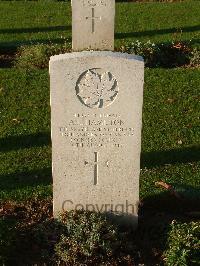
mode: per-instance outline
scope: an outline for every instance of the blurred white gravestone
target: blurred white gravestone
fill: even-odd
[[[72,0],[72,45],[73,51],[92,50],[114,50],[114,29],[115,7],[115,0]]]
[[[89,51],[87,52],[77,52],[54,56],[50,60],[51,119],[52,151],[53,185],[53,194],[54,216],[57,217],[62,211],[83,209],[104,212],[110,212],[123,218],[134,226],[138,225],[137,210],[139,199],[139,184],[140,162],[142,115],[144,64],[142,57],[108,51]],[[96,1],[80,1],[84,3],[92,3]],[[91,31],[96,26],[92,24]],[[103,0],[98,2],[104,3]]]

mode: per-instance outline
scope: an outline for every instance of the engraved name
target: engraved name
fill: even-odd
[[[68,121],[65,126],[60,126],[59,131],[61,136],[70,139],[71,147],[103,147],[107,146],[122,147],[122,138],[132,136],[134,135],[134,128],[126,126],[126,123],[120,117],[120,115],[116,114],[74,114],[74,118]]]
[[[83,6],[88,7],[102,6],[106,6],[107,4],[107,0],[82,0]]]

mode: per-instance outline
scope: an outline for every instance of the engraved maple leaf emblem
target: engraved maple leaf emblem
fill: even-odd
[[[83,104],[84,103],[87,107],[94,108],[101,108],[110,105],[118,94],[118,88],[116,79],[113,76],[110,72],[105,72],[100,69],[90,69],[82,74],[79,79],[77,83],[76,92],[77,90],[77,95]]]

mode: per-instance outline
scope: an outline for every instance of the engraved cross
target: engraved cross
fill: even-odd
[[[97,185],[98,179],[98,152],[94,152],[95,156],[94,169],[94,185]]]
[[[92,33],[96,32],[95,31],[95,19],[97,19],[101,20],[101,17],[95,17],[95,13],[94,15],[95,11],[94,13],[94,8],[92,8],[92,16],[90,17],[86,17],[86,19],[91,19],[92,21]]]
[[[87,164],[92,165],[90,164],[94,165],[94,185],[97,185],[98,181],[98,152],[94,152],[94,163],[90,163],[86,161],[85,160],[85,165],[89,165]]]

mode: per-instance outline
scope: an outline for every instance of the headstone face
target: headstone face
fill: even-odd
[[[52,143],[53,177],[54,211],[55,218],[62,211],[78,209],[118,213],[131,218],[132,224],[137,223],[137,206],[139,198],[139,182],[141,137],[144,65],[141,57],[111,52],[82,52],[51,57],[50,64]]]
[[[115,6],[115,0],[72,0],[72,47],[74,51],[91,50],[114,50],[114,28]]]

